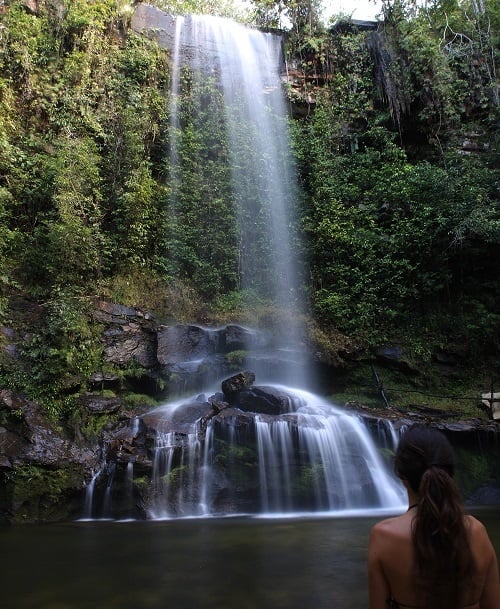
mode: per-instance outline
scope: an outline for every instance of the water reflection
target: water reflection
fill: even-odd
[[[223,519],[179,520],[163,522],[93,523],[16,527],[0,530],[3,564],[0,574],[3,607],[12,609],[169,609],[366,609],[368,600],[366,586],[366,551],[369,529],[381,515],[375,517],[280,519],[229,518]],[[498,553],[500,549],[500,506],[473,511],[487,526]]]

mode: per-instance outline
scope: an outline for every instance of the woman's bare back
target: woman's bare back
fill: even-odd
[[[369,551],[370,609],[387,609],[387,599],[392,598],[403,607],[423,607],[423,601],[417,589],[414,573],[414,552],[412,536],[412,523],[416,513],[416,509],[411,509],[406,513],[397,517],[384,520],[374,526],[371,533]],[[500,599],[498,569],[495,553],[484,526],[476,519],[471,516],[465,516],[476,571],[466,589],[463,606],[469,609],[500,609]]]

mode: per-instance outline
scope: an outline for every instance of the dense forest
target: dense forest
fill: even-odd
[[[288,24],[285,39],[289,123],[300,188],[299,214],[307,269],[301,289],[310,305],[308,316],[309,339],[321,353],[360,352],[386,343],[402,343],[423,367],[439,350],[455,354],[474,380],[470,384],[478,390],[490,378],[498,380],[500,226],[498,168],[498,82],[496,74],[500,9],[494,0],[434,0],[422,6],[410,0],[384,0],[379,25],[366,30],[345,16],[323,24],[317,2],[254,0],[246,14],[238,14],[229,3],[165,2],[151,2],[169,12],[201,10],[245,19],[258,28],[275,29]],[[231,319],[259,324],[272,314],[272,305],[255,296],[250,319],[244,319],[242,303],[253,295],[244,294],[238,276],[238,252],[227,166],[226,133],[197,114],[189,97],[180,106],[184,137],[177,154],[184,160],[178,214],[170,214],[169,104],[172,58],[154,42],[130,31],[131,6],[119,0],[11,0],[0,3],[0,346],[0,385],[38,400],[54,417],[65,417],[91,374],[103,368],[100,329],[91,316],[96,298],[145,309],[160,319],[218,324]],[[210,81],[195,86],[215,87]]]

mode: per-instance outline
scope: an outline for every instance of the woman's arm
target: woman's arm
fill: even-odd
[[[390,588],[384,573],[382,558],[383,558],[384,534],[377,524],[371,529],[368,551],[368,580],[370,609],[386,609],[386,601],[390,595]]]
[[[484,538],[482,541],[484,556],[491,556],[480,601],[480,609],[500,609],[500,582],[498,562],[493,546],[486,531],[484,529]]]

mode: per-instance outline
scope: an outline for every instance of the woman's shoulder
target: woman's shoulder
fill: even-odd
[[[409,518],[407,513],[401,515],[385,519],[378,522],[371,528],[371,538],[374,540],[397,538],[405,537],[409,536],[411,529],[411,519]]]
[[[480,520],[471,515],[466,515],[466,522],[469,532],[470,539],[472,544],[480,549],[483,554],[487,550],[494,552],[492,544],[489,535],[485,526]]]
[[[488,533],[486,528],[484,524],[479,520],[473,516],[468,514],[465,517],[467,527],[469,531],[471,538],[479,541],[488,543],[490,542]]]

